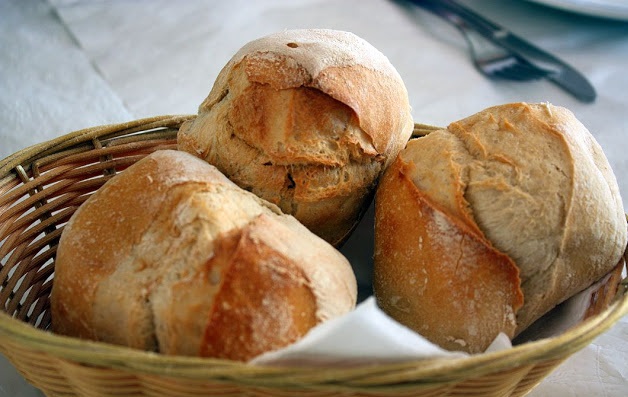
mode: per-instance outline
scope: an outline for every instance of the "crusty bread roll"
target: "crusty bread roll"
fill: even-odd
[[[515,103],[490,108],[450,125],[445,129],[411,141],[383,176],[376,195],[374,274],[374,288],[379,305],[393,317],[447,349],[481,353],[501,331],[512,338],[553,307],[598,280],[616,266],[626,248],[627,225],[616,180],[601,148],[590,133],[568,110],[548,104]]]
[[[356,281],[348,261],[333,247],[309,231],[291,216],[281,214],[277,207],[236,186],[211,165],[187,153],[174,151],[158,151],[139,161],[110,180],[79,208],[64,229],[58,248],[51,302],[53,330],[58,333],[171,354],[216,357],[245,361],[263,352],[282,347],[298,339],[316,324],[349,311],[354,307],[356,299]]]
[[[214,165],[238,185],[279,206],[283,212],[293,215],[312,231],[334,245],[338,245],[346,239],[370,203],[377,179],[388,164],[405,145],[413,130],[407,91],[400,76],[385,56],[365,41],[351,33],[331,30],[306,29],[285,31],[252,41],[239,50],[220,72],[209,95],[199,107],[198,117],[181,128],[178,136],[179,148],[202,158]]]

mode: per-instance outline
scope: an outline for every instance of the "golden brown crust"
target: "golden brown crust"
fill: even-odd
[[[448,130],[481,152],[488,153],[512,172],[503,172],[501,181],[486,172],[484,177],[475,179],[465,195],[472,206],[475,221],[493,244],[512,258],[520,269],[526,303],[518,314],[518,333],[557,304],[580,291],[609,272],[623,254],[626,244],[626,222],[622,203],[615,177],[602,150],[589,131],[565,108],[544,104],[513,103],[490,108],[451,125]],[[486,155],[480,158],[486,168],[490,160]]]
[[[466,240],[472,235],[510,258],[519,270],[525,305],[516,313],[516,335],[559,303],[581,291],[611,271],[625,250],[627,238],[626,220],[616,180],[600,147],[586,128],[566,109],[546,104],[513,103],[490,108],[451,124],[446,128],[410,142],[397,160],[404,162],[403,172],[420,193],[421,201],[409,196],[412,205],[406,205],[407,217],[426,229],[436,222],[462,226],[451,235]],[[382,279],[394,268],[397,261],[394,250],[386,257],[375,251],[376,278]],[[427,259],[436,250],[447,250],[458,243],[442,242],[442,237],[430,235],[422,245],[429,244]],[[396,194],[399,187],[385,180],[393,175],[386,173],[378,189],[377,198]],[[377,204],[377,219],[384,219],[400,205],[400,198],[390,204]],[[395,294],[395,284],[391,283],[389,290],[380,289],[380,299],[386,300]],[[403,243],[414,244],[414,234],[408,232],[396,235]],[[395,231],[383,229],[381,225],[376,227],[376,239],[391,239],[385,235]],[[488,267],[496,259],[479,256],[474,259]],[[440,220],[424,214],[428,210],[442,215]],[[464,340],[472,349],[476,349],[474,340]],[[436,267],[443,264],[434,262],[425,266]],[[444,260],[445,264],[458,261],[450,258]],[[501,329],[502,325],[498,320],[494,329]],[[424,258],[417,253],[417,263]],[[462,318],[463,323],[472,319]],[[417,212],[425,216],[416,217]]]
[[[409,165],[399,158],[389,168],[382,180],[376,195],[374,291],[380,307],[394,318],[440,346],[452,350],[462,350],[474,353],[483,352],[501,331],[513,338],[516,325],[515,314],[523,303],[518,270],[510,258],[496,250],[481,234],[458,219],[450,216],[421,192],[407,175]]]
[[[71,263],[71,266],[59,266],[55,268],[55,280],[56,290],[52,297],[53,310],[61,312],[65,322],[56,324],[61,334],[68,327],[79,337],[92,338],[96,337],[95,331],[87,326],[91,322],[93,298],[100,280],[109,276],[115,271],[116,264],[138,244],[141,237],[149,227],[155,216],[167,200],[166,195],[154,194],[148,197],[145,192],[154,190],[154,183],[160,183],[160,189],[168,190],[178,185],[200,183],[231,184],[231,182],[216,170],[193,163],[183,167],[178,158],[173,158],[170,164],[163,166],[163,156],[159,153],[141,162],[134,167],[132,178],[114,178],[107,182],[108,186],[80,207],[64,229],[73,231],[63,233],[56,259],[57,263]],[[67,296],[83,297],[80,299],[56,299],[57,292]],[[129,207],[142,209],[137,211],[129,211]],[[58,292],[62,284],[64,291]],[[185,168],[190,172],[181,172]]]
[[[386,57],[368,43],[352,33],[325,29],[290,30],[270,35],[248,43],[233,57],[224,69],[229,75],[239,62],[244,62],[249,82],[267,85],[276,90],[304,87],[311,87],[350,107],[356,114],[361,128],[369,135],[373,145],[379,153],[388,154],[391,146],[399,140],[396,135],[400,133],[405,135],[399,137],[404,145],[413,127],[410,113],[407,90],[399,74]],[[216,95],[209,95],[212,99],[203,103],[200,110],[207,109],[216,99]],[[220,87],[216,92],[225,92]],[[222,83],[220,77],[216,83]]]
[[[249,231],[221,239],[217,251],[227,249],[229,262],[228,269],[222,277],[222,287],[217,295],[208,320],[200,350],[202,356],[226,358],[240,360],[248,360],[262,353],[283,347],[297,340],[320,321],[316,315],[316,302],[308,280],[302,270],[288,258],[262,242],[253,239]],[[224,255],[219,254],[212,260],[224,260]],[[213,265],[208,262],[207,271],[212,272]]]
[[[377,179],[409,138],[413,128],[407,92],[401,78],[385,56],[361,39],[351,33],[327,30],[305,30],[286,31],[255,40],[244,46],[221,71],[209,95],[200,106],[198,117],[181,128],[178,138],[180,149],[194,154],[215,165],[238,185],[278,205],[284,212],[292,214],[311,230],[333,244],[339,245],[354,227],[370,200]]]
[[[297,222],[293,217],[281,214],[277,207],[238,187],[213,167],[186,152],[160,151],[148,156],[112,179],[84,203],[67,225],[59,244],[51,302],[54,332],[170,354],[189,355],[209,355],[247,361],[255,354],[291,343],[315,324],[351,310],[356,303],[356,282],[350,265],[340,253]],[[237,344],[239,340],[247,340],[247,345]]]

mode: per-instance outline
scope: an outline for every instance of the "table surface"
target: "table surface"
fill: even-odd
[[[470,65],[466,44],[456,30],[435,17],[388,0],[233,0],[227,1],[193,0],[173,2],[167,0],[101,1],[61,0],[4,0],[0,2],[0,121],[0,158],[31,145],[81,128],[163,114],[193,114],[209,91],[220,69],[244,43],[264,35],[289,28],[329,28],[351,31],[370,42],[392,61],[407,85],[415,121],[435,125],[445,125],[490,106],[510,102],[548,102],[569,108],[601,144],[617,176],[625,208],[628,201],[628,139],[628,21],[603,19],[552,8],[524,0],[468,0],[463,2],[582,70],[596,88],[599,96],[593,104],[583,104],[545,80],[523,83],[487,80]],[[628,321],[626,317],[587,347],[572,356],[529,395],[534,396],[628,396]],[[29,386],[4,357],[0,356],[0,396],[22,397],[41,396],[40,392]],[[368,281],[370,255],[361,254],[357,249],[348,253],[361,283]]]

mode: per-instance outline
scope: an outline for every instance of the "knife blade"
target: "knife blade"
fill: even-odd
[[[540,67],[555,71],[546,77],[550,81],[570,93],[582,102],[590,103],[596,99],[596,91],[589,81],[578,71],[562,60],[520,37],[494,22],[453,0],[407,0],[411,3],[431,11],[435,8],[439,8],[455,14],[471,28],[495,44]]]

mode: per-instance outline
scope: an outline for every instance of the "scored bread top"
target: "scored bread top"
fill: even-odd
[[[349,32],[320,29],[288,30],[257,39],[247,44],[235,54],[219,73],[208,96],[199,107],[197,117],[183,124],[178,132],[178,148],[193,154],[214,165],[239,186],[279,206],[283,212],[291,214],[312,231],[337,247],[346,240],[368,206],[378,178],[406,143],[414,129],[407,91],[399,74],[385,56],[364,40]]]
[[[69,265],[55,268],[55,287],[63,286],[68,290],[60,293],[67,296],[75,296],[80,298],[68,300],[62,299],[55,302],[56,294],[51,298],[65,318],[65,324],[70,326],[78,336],[90,338],[95,337],[92,330],[85,325],[91,323],[92,300],[84,298],[93,296],[101,279],[113,273],[117,267],[139,243],[146,230],[150,227],[158,213],[166,207],[168,196],[164,193],[179,186],[204,185],[211,181],[214,185],[233,186],[232,182],[214,168],[184,153],[173,155],[165,151],[156,153],[134,164],[132,172],[123,178],[113,178],[106,183],[105,187],[78,208],[66,226],[61,238],[56,262]],[[104,221],[97,218],[105,217]]]
[[[351,267],[342,254],[310,232],[292,217],[281,213],[277,207],[240,188],[209,164],[185,152],[166,150],[153,153],[110,180],[79,208],[66,226],[59,245],[51,303],[54,332],[170,354],[203,355],[241,360],[294,341],[315,324],[348,311],[355,305],[357,287]],[[228,317],[231,324],[216,325]],[[238,285],[250,288],[248,296]],[[237,341],[250,340],[246,347]]]
[[[305,69],[309,74],[315,78],[323,71],[330,67],[349,67],[357,65],[361,65],[382,73],[390,74],[397,77],[401,82],[401,79],[386,57],[370,44],[353,33],[326,29],[294,29],[275,33],[271,35],[254,40],[244,45],[233,57],[233,62],[239,62],[246,56],[252,55],[262,57],[269,55],[271,60],[274,54],[290,58]]]
[[[357,116],[359,124],[379,154],[386,155],[398,151],[405,143],[412,131],[413,125],[407,91],[400,75],[387,58],[369,43],[351,32],[323,29],[295,29],[277,33],[251,41],[239,50],[221,71],[210,94],[199,108],[199,113],[217,103],[225,94],[232,71],[243,61],[249,81],[268,85],[277,90],[300,87],[308,87],[317,89],[351,108]]]
[[[492,107],[452,124],[447,129],[418,140],[416,152],[408,151],[401,155],[416,165],[412,177],[415,184],[434,201],[446,208],[450,216],[463,220],[468,226],[480,230],[495,247],[513,259],[520,271],[525,303],[518,315],[518,333],[557,304],[585,288],[611,270],[624,252],[627,236],[625,215],[616,179],[602,150],[591,134],[567,109],[545,103],[536,104],[515,103]]]
[[[379,185],[375,200],[374,290],[379,306],[397,320],[443,348],[477,353],[483,351],[501,331],[512,337],[516,328],[515,314],[523,303],[518,270],[510,258],[496,250],[476,228],[469,226],[466,220],[451,216],[451,211],[417,188],[411,177],[417,165],[406,161],[400,156],[387,170]],[[412,151],[412,141],[408,147]]]
[[[411,140],[382,178],[376,194],[374,276],[374,288],[378,303],[393,316],[447,349],[483,352],[499,331],[514,337],[555,306],[603,277],[615,267],[625,250],[628,231],[617,182],[602,150],[591,134],[568,110],[548,104],[512,103],[489,108],[420,138]]]

